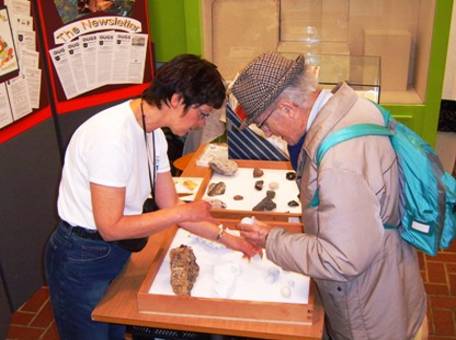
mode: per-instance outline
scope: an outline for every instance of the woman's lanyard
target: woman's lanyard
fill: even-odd
[[[155,151],[155,136],[153,130],[152,133],[152,144],[153,166],[152,165],[153,172],[153,176],[151,174],[149,159],[149,147],[145,126],[145,117],[143,107],[143,99],[141,99],[140,107],[142,119],[142,123],[143,129],[146,148],[147,163],[148,169],[148,174],[150,185],[151,193],[151,197],[153,198],[155,193],[154,192],[154,186],[155,182],[154,182],[153,183],[152,178],[153,177],[155,181],[155,164],[156,160]]]

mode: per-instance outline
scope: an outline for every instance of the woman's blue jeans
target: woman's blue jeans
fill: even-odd
[[[91,320],[91,313],[103,296],[111,281],[120,273],[131,253],[116,245],[107,242],[82,238],[72,233],[71,229],[61,223],[51,236],[47,245],[45,257],[46,272],[55,319],[61,340],[79,339],[81,340],[124,339],[125,326],[96,322]]]

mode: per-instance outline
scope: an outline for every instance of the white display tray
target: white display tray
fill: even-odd
[[[228,249],[221,244],[203,239],[179,228],[174,238],[149,290],[149,294],[168,295],[175,295],[170,284],[170,250],[183,244],[191,247],[195,255],[199,268],[199,274],[191,292],[192,297],[270,302],[278,302],[296,304],[307,304],[309,293],[309,277],[299,274],[285,271],[267,259],[264,254],[263,258],[256,256],[250,260],[243,258],[241,253]],[[229,231],[233,234],[238,231]]]
[[[253,168],[241,168],[241,166],[233,176],[225,176],[214,173],[211,178],[204,194],[203,199],[210,201],[212,199],[218,199],[225,203],[227,210],[250,211],[256,205],[266,196],[266,191],[271,190],[268,185],[272,182],[276,182],[279,186],[275,191],[275,197],[273,200],[277,206],[272,212],[297,214],[301,214],[301,208],[298,196],[299,191],[295,180],[286,180],[286,173],[291,170],[279,169],[272,169],[260,168],[264,173],[262,177],[253,178]],[[225,193],[221,195],[211,196],[207,196],[207,191],[211,183],[216,183],[221,181],[225,182],[226,188]],[[255,188],[255,182],[259,180],[264,180],[263,189],[260,191]],[[288,202],[292,200],[296,201],[299,205],[295,207],[289,207]],[[239,195],[243,196],[243,200],[234,200],[234,195]]]

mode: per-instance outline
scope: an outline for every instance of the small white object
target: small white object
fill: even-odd
[[[250,225],[255,223],[255,217],[251,216],[253,217],[245,217],[241,219],[240,223],[243,224],[250,224]]]
[[[268,185],[269,189],[273,190],[277,190],[279,187],[279,183],[274,181],[270,182]]]
[[[265,281],[269,284],[271,284],[275,283],[278,279],[280,275],[280,271],[278,268],[272,267],[267,270],[267,273],[265,277]]]
[[[227,144],[213,144],[209,143],[206,147],[203,153],[197,161],[197,166],[205,167],[209,167],[209,162],[215,159],[222,158],[228,158],[228,148]]]
[[[430,226],[428,225],[426,225],[416,221],[413,221],[411,227],[416,230],[420,231],[424,233],[429,233],[430,230]]]
[[[280,291],[282,296],[286,298],[289,298],[291,295],[291,288],[288,286],[283,286]]]

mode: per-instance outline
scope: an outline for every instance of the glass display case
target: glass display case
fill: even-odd
[[[277,51],[284,54],[299,53],[306,55],[309,63],[320,63],[322,82],[326,82],[322,75],[334,72],[334,68],[327,69],[323,62],[324,55],[339,55],[342,61],[337,79],[349,81],[356,73],[348,72],[344,63],[373,56],[380,57],[380,82],[381,90],[380,103],[387,107],[399,119],[417,131],[433,144],[435,139],[443,81],[445,62],[453,0],[235,0],[185,0],[182,4],[182,11],[171,10],[158,14],[169,15],[182,14],[182,21],[172,20],[173,31],[182,22],[182,32],[176,39],[185,35],[187,44],[183,52],[198,53],[217,64],[223,75],[228,81],[253,58],[266,51]],[[174,37],[168,36],[164,40],[166,27],[153,27],[154,36],[162,40],[155,43],[173,45]],[[151,12],[164,5],[164,1],[152,0]]]
[[[204,55],[218,65],[226,79],[230,79],[249,61],[260,53],[273,50],[286,54],[304,54],[308,63],[320,63],[321,72],[327,74],[338,70],[337,78],[348,81],[353,74],[349,69],[350,61],[369,56],[380,56],[381,68],[382,103],[423,103],[426,99],[427,73],[434,16],[435,0],[244,0],[202,0],[204,48]],[[329,60],[321,55],[339,55],[341,58],[334,57],[330,63],[321,63],[322,59]]]

